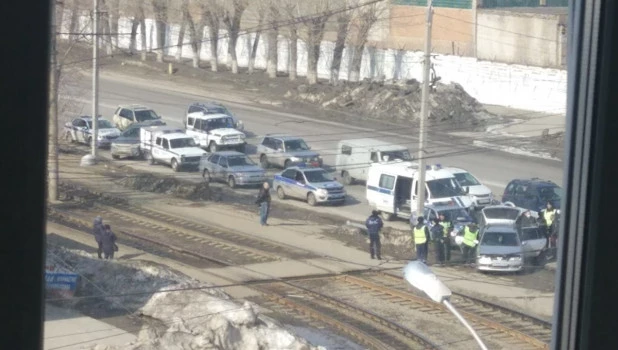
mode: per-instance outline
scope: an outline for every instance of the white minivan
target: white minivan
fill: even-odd
[[[356,180],[366,181],[369,168],[372,163],[386,162],[395,160],[408,161],[413,160],[408,148],[381,140],[368,138],[341,140],[338,145],[335,165],[336,173],[340,176],[344,185],[349,185]]]
[[[374,209],[380,211],[384,219],[389,220],[394,217],[409,218],[416,212],[417,186],[419,171],[418,164],[414,162],[393,161],[389,162],[372,164],[369,170],[366,183],[366,198],[370,206]],[[469,211],[473,205],[471,198],[459,184],[455,177],[450,173],[444,170],[438,164],[426,168],[426,204],[454,203]]]

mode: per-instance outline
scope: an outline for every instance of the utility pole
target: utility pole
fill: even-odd
[[[93,65],[92,88],[92,130],[91,145],[92,149],[90,155],[87,155],[82,158],[81,165],[94,165],[97,161],[97,148],[98,126],[98,77],[99,69],[98,64],[99,36],[98,32],[99,26],[99,0],[94,0],[94,5],[92,31],[93,53]]]
[[[428,0],[426,19],[425,56],[424,54],[423,80],[421,108],[420,128],[418,158],[419,163],[419,172],[417,198],[417,217],[422,217],[424,213],[424,207],[426,191],[426,163],[425,159],[426,141],[426,123],[429,113],[429,96],[430,80],[431,58],[431,49],[432,27],[433,13],[432,0]]]
[[[50,59],[49,103],[48,107],[49,121],[48,160],[48,201],[53,202],[58,200],[58,185],[59,175],[58,152],[58,90],[59,68],[57,62],[57,55],[56,42],[57,38],[56,9],[56,0],[51,0],[51,14]]]

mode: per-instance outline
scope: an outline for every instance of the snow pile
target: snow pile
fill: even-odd
[[[320,104],[325,108],[350,112],[361,117],[382,119],[394,122],[415,122],[419,120],[421,109],[421,84],[412,78],[400,84],[389,84],[384,82],[366,81],[355,83],[341,82],[338,86],[324,85],[300,85],[297,89],[288,91],[285,97],[299,101]],[[430,125],[448,126],[453,129],[466,129],[483,130],[485,120],[491,116],[484,109],[480,103],[466,92],[461,85],[454,83],[447,84],[437,83],[430,95],[430,106],[431,114],[429,118]]]
[[[140,191],[145,192],[164,193],[171,194],[177,197],[193,200],[212,200],[220,197],[220,193],[215,193],[206,182],[194,183],[187,183],[172,177],[160,177],[150,174],[137,174],[124,177],[118,181],[122,185]]]
[[[249,302],[237,303],[222,291],[208,284],[199,282],[171,269],[151,262],[135,260],[99,260],[96,255],[79,250],[71,250],[58,247],[49,247],[47,255],[49,262],[63,266],[81,276],[75,297],[86,297],[62,302],[62,307],[71,306],[94,317],[123,314],[136,314],[145,322],[134,343],[121,346],[97,345],[92,350],[110,350],[129,349],[133,350],[236,349],[283,349],[298,350],[321,349],[296,336],[275,321],[258,313],[255,306]]]

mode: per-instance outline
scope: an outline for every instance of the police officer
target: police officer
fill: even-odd
[[[462,245],[464,263],[471,264],[474,260],[474,253],[477,243],[476,243],[478,236],[479,229],[476,223],[472,223],[465,227]]]
[[[452,223],[447,220],[444,213],[439,213],[439,219],[440,219],[439,223],[443,229],[443,245],[444,255],[445,261],[450,261],[451,257],[451,249],[450,234],[452,230]]]
[[[444,265],[444,244],[443,246],[444,238],[444,230],[438,218],[433,218],[431,221],[432,223],[430,231],[432,240],[434,246],[436,259],[436,264],[440,265]]]
[[[376,256],[378,260],[381,260],[381,245],[379,233],[383,226],[383,222],[379,216],[379,211],[374,210],[365,223],[368,233],[370,241],[370,245],[369,249],[370,251],[371,259],[375,259]]]
[[[417,218],[417,224],[413,228],[413,233],[414,243],[416,248],[417,260],[418,260],[426,264],[427,262],[427,243],[430,239],[430,233],[428,228],[424,223],[424,218],[421,216]]]
[[[542,211],[540,216],[544,222],[546,226],[547,230],[546,232],[546,236],[549,237],[553,229],[553,223],[554,223],[557,212],[553,205],[549,200],[546,204],[546,208]]]

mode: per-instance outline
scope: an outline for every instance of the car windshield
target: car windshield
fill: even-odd
[[[542,201],[556,201],[561,199],[562,197],[562,190],[560,187],[556,186],[545,186],[543,187],[539,187],[538,189],[539,195]]]
[[[306,144],[303,139],[299,139],[295,140],[288,140],[284,142],[285,146],[285,148],[288,152],[293,151],[300,151],[309,150],[309,148]]]
[[[479,181],[472,175],[467,172],[463,172],[465,173],[460,173],[454,174],[455,177],[461,186],[475,186],[480,185]]]
[[[170,140],[170,145],[172,149],[179,148],[192,147],[196,147],[196,144],[193,138],[177,138],[179,139],[174,139]]]
[[[207,129],[211,130],[215,129],[226,128],[234,128],[234,123],[232,118],[230,117],[224,117],[220,118],[217,118],[208,120],[207,123]]]
[[[498,232],[488,231],[483,234],[481,241],[481,245],[488,246],[518,246],[519,244],[516,233],[512,232]]]
[[[466,210],[458,208],[459,209],[452,209],[438,210],[438,214],[444,214],[446,220],[449,221],[472,221],[471,217],[469,215],[466,211]]]
[[[144,122],[144,121],[160,119],[160,117],[152,110],[136,110],[134,111],[135,115],[135,118],[137,122]]]
[[[457,196],[465,195],[465,191],[461,187],[454,177],[452,178],[446,178],[426,181],[431,197],[434,198],[443,198]]]
[[[381,152],[381,155],[384,161],[389,160],[389,161],[396,160],[409,161],[413,160],[408,150],[401,150],[399,151],[387,151]]]
[[[233,166],[240,166],[255,165],[255,163],[247,157],[245,156],[235,156],[231,157],[228,157],[228,165],[232,167]]]
[[[322,182],[326,182],[333,181],[333,179],[328,175],[326,171],[322,170],[315,170],[311,171],[307,171],[304,173],[306,178],[308,182],[316,182],[314,183]]]
[[[520,214],[520,210],[512,208],[484,208],[482,211],[486,218],[491,219],[516,220]]]
[[[222,107],[210,107],[205,110],[205,114],[223,114],[228,115],[230,114],[228,110]]]
[[[114,127],[109,121],[105,120],[97,120],[97,124],[99,129],[107,129],[114,128]],[[92,127],[92,121],[88,121],[87,124],[88,124],[88,128],[91,129]]]

